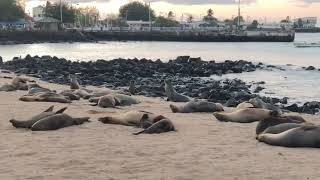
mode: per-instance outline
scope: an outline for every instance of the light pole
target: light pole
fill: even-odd
[[[149,1],[149,27],[150,33],[152,30],[152,26],[151,13],[151,1]]]
[[[62,9],[62,0],[60,0],[60,20],[62,24],[63,22]]]

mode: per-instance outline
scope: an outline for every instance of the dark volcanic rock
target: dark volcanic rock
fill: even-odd
[[[310,66],[306,68],[306,70],[311,71],[316,70],[316,68],[312,66]]]
[[[0,65],[4,64],[3,63],[3,60],[1,56],[0,57]]]

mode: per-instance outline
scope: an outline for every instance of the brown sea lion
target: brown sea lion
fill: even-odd
[[[97,119],[101,122],[105,124],[114,124],[144,128],[145,130],[139,132],[134,134],[137,135],[143,133],[160,133],[164,132],[173,131],[174,127],[171,121],[167,118],[161,115],[157,115],[149,112],[141,111],[131,111],[124,114],[119,115],[115,116],[110,116],[104,117]]]
[[[284,116],[273,116],[265,119],[261,119],[258,124],[256,128],[256,134],[260,134],[261,133],[266,129],[269,127],[274,126],[279,124],[288,123],[298,123],[296,124],[304,123],[307,121],[300,116],[289,116],[282,115]]]
[[[319,148],[320,146],[320,127],[315,125],[305,125],[303,126],[291,129],[288,130],[277,134],[273,134],[265,133],[258,135],[257,140],[258,140],[267,144],[276,146],[291,147],[306,147]]]
[[[67,107],[61,109],[55,112],[53,112],[53,110],[54,106],[51,106],[46,110],[39,114],[34,116],[27,120],[21,120],[23,121],[12,119],[10,121],[14,127],[19,128],[31,128],[33,124],[41,119],[57,114],[60,114],[64,112],[67,108]]]
[[[230,113],[219,113],[217,112],[213,113],[217,120],[227,122],[245,123],[249,123],[262,120],[268,118],[279,115],[277,111],[273,111],[265,109],[253,108],[249,108],[247,109],[240,109]]]
[[[129,106],[135,104],[139,104],[140,102],[140,101],[131,96],[126,95],[122,94],[111,94],[104,96],[100,97],[97,105],[100,107],[104,108],[108,108],[110,107],[112,108],[118,106]]]
[[[243,102],[239,104],[238,105],[236,108],[239,109],[254,108],[254,106],[250,103],[248,102]]]
[[[259,134],[278,134],[288,130],[291,129],[304,126],[307,125],[314,125],[310,123],[306,124],[308,123],[299,123],[301,124],[295,123],[282,123],[284,124],[280,124],[273,126],[269,127],[266,129],[261,133]]]
[[[220,104],[218,104],[210,102],[203,100],[193,100],[181,106],[172,105],[171,103],[170,107],[173,113],[186,113],[203,112],[219,112],[224,111],[223,106]]]
[[[89,117],[78,118],[74,118],[66,114],[56,114],[42,119],[33,124],[31,128],[32,131],[43,131],[56,130],[62,128],[71,126],[76,125],[80,125],[84,123],[85,122],[89,122]]]
[[[269,103],[265,103],[263,100],[258,97],[254,98],[253,98],[249,100],[249,104],[250,103],[256,108],[269,109],[267,110],[278,111],[280,113],[282,112],[280,108]]]
[[[136,90],[135,85],[135,81],[133,80],[131,80],[129,85],[129,89],[128,89],[131,95],[134,95]]]
[[[168,132],[173,131],[175,131],[175,128],[172,122],[168,119],[163,116],[159,116],[155,118],[150,121],[149,114],[144,114],[141,119],[140,122],[141,127],[146,129],[136,133],[132,133],[135,135],[144,134],[156,134]]]
[[[168,99],[168,101],[177,102],[187,102],[191,101],[191,98],[187,96],[177,93],[174,88],[170,80],[166,80],[164,81],[165,85],[165,93]]]
[[[15,77],[10,84],[5,84],[0,87],[0,91],[4,91],[6,92],[20,90],[28,90],[27,80],[28,81],[26,78],[16,77]]]
[[[37,93],[30,95],[25,95],[19,98],[20,101],[33,102],[50,102],[67,103],[71,103],[71,101],[64,96],[57,94],[53,92],[39,92],[41,93]]]
[[[70,89],[80,89],[80,87],[79,83],[75,74],[71,74],[69,75],[70,81]]]

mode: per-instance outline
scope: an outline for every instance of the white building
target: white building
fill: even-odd
[[[302,17],[302,18],[298,18],[294,19],[294,23],[298,25],[299,21],[299,19],[303,20],[302,21],[302,28],[315,28],[317,23],[317,17]]]
[[[35,21],[37,21],[45,17],[45,8],[42,6],[36,6],[38,7],[34,7],[33,10],[33,17]]]
[[[150,26],[150,22],[148,21],[127,21],[127,23],[129,27],[130,30],[141,30],[149,27]]]

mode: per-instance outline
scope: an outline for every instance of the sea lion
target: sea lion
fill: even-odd
[[[283,115],[285,116],[273,116],[265,119],[261,119],[258,124],[256,128],[256,134],[260,134],[261,133],[266,129],[272,126],[279,125],[277,124],[290,123],[298,123],[296,124],[304,123],[307,121],[300,116],[287,116]]]
[[[80,89],[80,87],[79,83],[75,74],[71,74],[69,75],[70,81],[70,89]]]
[[[31,128],[32,131],[41,131],[56,130],[62,128],[71,126],[76,125],[80,125],[84,123],[85,122],[89,122],[89,117],[78,118],[74,118],[66,114],[56,114],[42,119],[33,124]]]
[[[254,98],[253,98],[249,100],[249,104],[250,103],[256,108],[269,109],[267,110],[278,111],[280,114],[281,112],[280,108],[273,105],[269,103],[266,103],[258,97]]]
[[[63,91],[59,93],[61,95],[72,101],[75,100],[80,100],[80,96],[79,96],[71,91]]]
[[[149,114],[144,114],[141,119],[140,121],[141,127],[146,129],[136,133],[132,133],[135,135],[143,134],[156,134],[168,132],[173,131],[175,131],[175,128],[172,122],[168,119],[162,116],[159,116],[150,121]]]
[[[261,133],[259,134],[278,134],[288,130],[291,129],[304,126],[305,125],[307,124],[303,123],[299,124],[297,123],[282,123],[284,124],[280,124],[273,126],[269,127],[266,129]],[[310,123],[310,124],[307,125],[314,125]]]
[[[121,94],[108,94],[110,95],[103,96],[100,98],[97,105],[100,107],[105,108],[119,106],[129,106],[135,104],[139,104],[140,102],[140,101],[131,96],[129,96]]]
[[[268,118],[279,115],[277,111],[273,111],[265,109],[254,108],[251,108],[247,109],[240,109],[234,112],[228,113],[219,113],[217,112],[213,113],[217,120],[227,122],[245,123],[249,123],[262,120]]]
[[[315,125],[305,125],[303,126],[291,129],[288,130],[278,134],[273,134],[265,133],[258,135],[257,140],[261,142],[263,142],[270,145],[288,147],[308,147],[319,148],[320,146],[320,127]]]
[[[239,104],[238,105],[236,108],[239,109],[254,108],[254,106],[250,103],[246,101],[247,102],[243,102]]]
[[[156,116],[157,118],[157,115],[154,115],[154,114],[142,111],[130,111],[123,114],[118,115],[114,116],[108,116],[99,118],[98,121],[99,121],[105,124],[115,124],[129,126],[133,126],[140,127],[140,123],[142,118],[144,114],[149,114],[151,115],[147,117],[152,121]]]
[[[21,120],[23,121],[12,119],[10,121],[14,127],[19,128],[31,128],[34,123],[42,119],[56,114],[60,114],[64,112],[67,108],[67,107],[61,109],[55,112],[53,112],[53,110],[54,106],[51,106],[46,110],[39,114],[34,116],[27,120]]]
[[[80,88],[82,89],[77,89],[73,91],[73,95],[74,94],[84,99],[89,99],[90,98],[92,94],[86,89],[84,88]]]
[[[224,111],[223,106],[220,104],[218,104],[202,100],[193,100],[189,102],[182,106],[176,106],[171,104],[170,107],[173,113],[185,113],[202,112],[219,112]]]
[[[5,84],[0,87],[0,91],[11,92],[9,91],[24,90],[28,90],[27,80],[28,81],[26,78],[16,77],[15,77],[10,84]]]
[[[168,99],[168,101],[179,102],[187,102],[191,101],[191,98],[187,96],[177,93],[174,89],[170,80],[166,80],[164,81],[165,85],[165,93]]]
[[[67,103],[71,103],[71,101],[64,96],[57,94],[53,92],[39,92],[41,93],[37,93],[30,95],[25,95],[19,98],[20,101],[31,102],[50,102]]]
[[[173,131],[175,130],[173,123],[167,118],[161,115],[157,115],[149,112],[141,111],[131,111],[124,114],[113,116],[102,117],[98,119],[101,122],[105,124],[113,124],[138,127],[143,128],[144,128],[144,130],[137,133],[133,133],[136,135],[143,133],[149,133],[147,134],[156,133],[160,133],[164,132]]]
[[[28,94],[30,95],[43,92],[44,93],[51,92],[55,92],[49,89],[45,88],[44,88],[40,86],[37,84],[29,84],[28,87]]]
[[[131,80],[129,85],[129,89],[128,89],[130,93],[130,94],[134,95],[136,90],[135,85],[135,81],[133,80]]]

